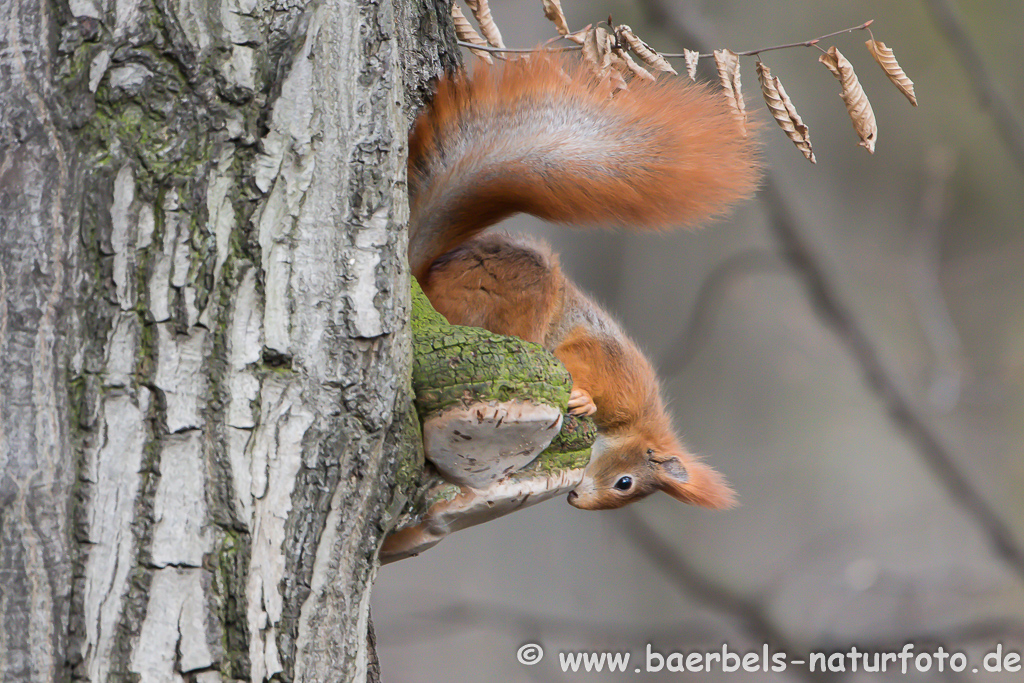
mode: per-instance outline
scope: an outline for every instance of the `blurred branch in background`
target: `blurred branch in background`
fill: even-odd
[[[1024,127],[1018,114],[1007,100],[985,63],[965,27],[957,6],[950,0],[925,0],[925,4],[931,12],[935,21],[958,56],[961,64],[968,74],[968,81],[983,108],[987,109],[993,118],[999,135],[1003,140],[1008,152],[1020,169],[1024,173]]]
[[[821,262],[803,236],[784,193],[770,175],[761,197],[769,215],[771,228],[782,246],[786,260],[802,277],[810,299],[822,322],[831,328],[856,361],[868,386],[886,405],[890,419],[907,435],[924,461],[933,471],[953,498],[972,516],[989,538],[996,553],[1024,580],[1024,551],[1008,524],[989,504],[974,487],[947,447],[919,414],[896,380],[885,368],[879,353],[850,310],[839,296],[830,276],[826,272]]]
[[[622,523],[623,537],[648,557],[654,566],[661,571],[668,581],[688,596],[711,609],[725,614],[733,618],[752,643],[769,643],[774,651],[792,654],[800,651],[781,627],[772,620],[766,607],[756,600],[733,591],[703,575],[680,554],[675,547],[664,539],[632,508],[625,508],[617,517]],[[842,676],[793,667],[786,671],[803,680],[816,682],[839,680]]]
[[[951,149],[941,148],[932,151],[925,160],[925,182],[918,211],[910,232],[910,262],[907,272],[907,286],[913,300],[924,335],[930,345],[933,356],[934,367],[928,385],[928,399],[935,408],[943,412],[951,411],[959,401],[965,374],[965,360],[961,337],[953,319],[943,291],[940,279],[943,232],[949,211],[948,188],[957,162]]]
[[[668,346],[668,350],[663,356],[659,365],[659,375],[665,379],[682,371],[693,359],[706,341],[725,292],[732,283],[753,274],[783,271],[784,265],[778,255],[763,249],[748,249],[732,255],[721,262],[703,281],[697,295],[688,323]]]
[[[868,386],[887,407],[890,418],[907,436],[922,459],[936,475],[951,497],[967,511],[988,537],[996,554],[1024,581],[1024,549],[1014,535],[1009,525],[981,495],[960,468],[951,452],[919,414],[896,380],[885,368],[880,354],[839,294],[832,278],[806,238],[787,196],[770,170],[766,172],[764,188],[759,196],[768,216],[770,228],[780,245],[783,258],[802,279],[809,298],[822,323],[832,330],[857,363]],[[718,42],[710,25],[692,6],[681,7],[662,0],[638,0],[651,24],[660,26],[682,47],[707,51]]]
[[[797,644],[790,641],[783,628],[772,620],[769,608],[756,599],[735,592],[705,576],[688,562],[673,545],[661,537],[634,508],[628,508],[619,513],[624,537],[636,546],[668,580],[688,596],[714,610],[732,617],[737,621],[752,643],[769,643],[774,651],[785,652],[790,658],[808,652],[845,653],[850,651],[851,638],[847,635],[824,636],[811,644]],[[909,642],[920,652],[932,645],[961,648],[973,644],[988,644],[1010,640],[1024,642],[1024,620],[1007,618],[985,618],[948,627],[902,634],[888,638],[855,638],[856,648],[861,653],[897,653]],[[817,673],[795,666],[787,669],[787,673],[807,681],[838,681],[846,676],[835,673]],[[961,680],[960,676],[947,670],[947,678]]]

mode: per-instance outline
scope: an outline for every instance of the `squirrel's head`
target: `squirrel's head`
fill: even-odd
[[[568,496],[568,502],[577,508],[594,510],[618,508],[660,490],[683,502],[718,509],[730,508],[735,504],[735,494],[719,473],[685,450],[674,437],[661,439],[628,434],[600,434],[592,447],[592,455],[581,482]]]

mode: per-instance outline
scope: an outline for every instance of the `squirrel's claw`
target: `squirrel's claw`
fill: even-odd
[[[568,412],[573,415],[580,416],[588,416],[592,415],[597,411],[597,407],[589,393],[582,389],[573,387],[568,403]]]

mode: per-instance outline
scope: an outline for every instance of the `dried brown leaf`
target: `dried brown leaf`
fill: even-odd
[[[658,71],[667,72],[674,74],[677,73],[668,61],[648,44],[635,35],[631,28],[627,25],[621,25],[616,28],[616,34],[621,37],[626,44],[644,63]]]
[[[608,73],[607,78],[611,86],[613,94],[621,90],[628,90],[628,85],[622,74],[619,70],[614,69],[610,69]]]
[[[478,24],[483,35],[491,46],[499,48],[505,48],[501,34],[494,21],[489,8],[488,0],[465,0],[471,10]]]
[[[632,75],[648,81],[654,81],[657,79],[648,70],[636,63],[631,56],[620,47],[615,47],[612,51],[612,64],[624,75]]]
[[[859,144],[873,154],[877,136],[877,127],[874,115],[869,101],[855,73],[852,65],[833,45],[826,53],[819,56],[819,61],[826,66],[841,83],[841,94],[854,127],[861,140]]]
[[[564,36],[568,36],[570,32],[568,28],[567,22],[559,0],[543,0],[543,6],[545,17],[554,23],[560,35]]]
[[[465,42],[486,47],[487,43],[472,26],[457,4],[453,2],[452,7],[452,15],[456,33],[458,39]],[[471,52],[488,63],[493,63],[491,56],[486,51],[470,49]]]
[[[586,37],[591,32],[593,25],[589,23],[588,25],[574,32],[566,34],[564,38],[581,46],[585,44]]]
[[[769,68],[758,60],[756,67],[764,99],[773,117],[789,138],[811,163],[816,163],[809,137],[809,129],[803,122],[778,78],[772,76]]]
[[[740,66],[738,55],[729,49],[714,51],[714,57],[720,80],[728,102],[735,115],[742,134],[747,136],[745,104],[741,89]]]
[[[628,89],[627,83],[620,72],[623,68],[628,70],[628,66],[617,64],[614,53],[615,43],[614,37],[607,31],[600,27],[595,27],[587,33],[582,50],[586,61],[590,64],[593,72],[598,80],[608,82],[611,86],[613,93],[622,90]]]
[[[687,72],[692,81],[696,81],[696,74],[699,58],[699,52],[693,50],[685,49],[683,51]]]
[[[582,55],[585,61],[590,65],[592,70],[596,73],[600,70],[601,55],[599,42],[597,36],[598,27],[594,27],[586,31],[582,45]]]
[[[917,102],[913,83],[905,73],[897,61],[891,48],[887,47],[883,42],[871,39],[866,42],[866,46],[874,59],[884,71],[890,80],[905,96],[913,106],[917,106]]]
[[[591,66],[594,73],[600,80],[607,77],[611,69],[611,54],[612,40],[610,34],[602,28],[595,26],[587,32],[583,46],[582,52],[585,59]]]

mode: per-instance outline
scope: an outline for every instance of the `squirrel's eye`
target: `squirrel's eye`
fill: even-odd
[[[629,476],[623,476],[618,479],[614,485],[614,488],[621,491],[625,491],[629,489],[632,485],[632,478]]]
[[[654,454],[654,449],[649,449],[651,448],[647,449],[647,455],[649,456],[653,456]]]

